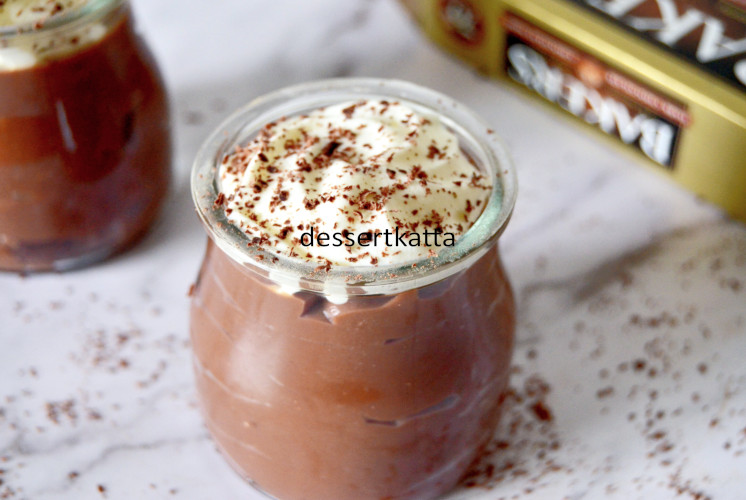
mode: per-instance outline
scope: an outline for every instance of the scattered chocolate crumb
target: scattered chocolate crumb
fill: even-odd
[[[553,420],[553,416],[550,409],[542,402],[538,401],[531,406],[535,416],[542,421],[549,421]]]
[[[195,111],[187,111],[184,115],[184,120],[187,125],[201,125],[205,120],[204,116],[201,112]]]
[[[598,390],[596,394],[597,398],[599,399],[603,399],[612,396],[614,393],[614,388],[610,386],[606,387]]]
[[[70,399],[59,402],[47,402],[45,405],[48,419],[57,425],[61,425],[61,417],[64,416],[73,424],[77,421],[77,413],[74,408],[75,404],[74,400]]]
[[[654,440],[660,440],[664,438],[666,434],[664,431],[660,430],[657,431],[650,435],[650,438]]]
[[[713,500],[710,496],[704,492],[693,487],[690,481],[683,482],[680,476],[680,469],[677,473],[670,475],[670,481],[668,487],[677,492],[677,496],[686,495],[693,500]]]
[[[559,438],[554,428],[554,417],[545,399],[551,388],[542,378],[535,374],[526,377],[521,385],[515,385],[515,377],[521,377],[520,366],[513,365],[514,381],[506,392],[503,404],[503,415],[495,439],[484,448],[461,479],[459,484],[468,488],[491,488],[502,482],[518,477],[528,477],[528,481],[535,484],[549,474],[565,470],[564,466],[556,462],[555,453],[562,447]]]

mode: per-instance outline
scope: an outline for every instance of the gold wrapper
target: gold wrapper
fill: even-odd
[[[560,114],[583,124],[704,198],[718,204],[734,217],[746,222],[746,0],[402,0],[414,19],[435,42],[486,74],[503,79],[558,110]]]

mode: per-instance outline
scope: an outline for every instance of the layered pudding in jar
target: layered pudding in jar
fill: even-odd
[[[286,89],[257,100],[225,122],[204,145],[193,168],[192,188],[196,206],[210,237],[201,270],[192,291],[191,330],[197,386],[206,425],[231,466],[258,489],[278,499],[432,499],[452,489],[478,453],[493,438],[509,373],[515,322],[513,295],[499,256],[497,240],[507,224],[515,199],[515,175],[501,145],[478,117],[445,96],[405,82],[355,79],[324,81]]]
[[[154,220],[166,192],[170,173],[171,148],[167,100],[163,84],[151,54],[135,30],[129,4],[124,0],[6,0],[0,3],[0,270],[23,271],[65,270],[90,264],[129,246],[145,233]]]

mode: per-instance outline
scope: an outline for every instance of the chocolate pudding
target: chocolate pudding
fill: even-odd
[[[59,5],[48,12],[28,1],[8,0],[0,17],[5,23],[0,51],[0,269],[20,271],[63,270],[97,261],[133,243],[151,225],[166,192],[170,173],[170,136],[166,95],[156,65],[141,38],[135,33],[128,3],[122,0],[41,2],[44,6]]]
[[[430,499],[451,490],[495,431],[508,378],[515,324],[513,295],[498,254],[497,240],[509,217],[515,198],[515,177],[501,147],[472,114],[442,95],[407,83],[364,79],[320,82],[282,91],[251,104],[218,129],[199,154],[193,173],[193,195],[211,239],[192,295],[191,328],[197,385],[206,425],[230,464],[259,490],[279,499]],[[430,230],[442,241],[422,244]],[[325,240],[317,235],[336,231],[342,237]],[[397,239],[383,237],[388,232],[397,233]]]

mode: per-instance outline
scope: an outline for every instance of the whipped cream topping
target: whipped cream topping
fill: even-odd
[[[48,20],[84,6],[89,0],[0,0],[0,26],[16,26],[25,34],[10,40],[6,46],[0,47],[0,71],[13,71],[32,67],[41,61],[75,51],[101,39],[106,33],[106,28],[100,23],[95,23],[71,30],[62,30],[42,36],[33,36],[34,31],[41,29]]]
[[[40,25],[53,16],[62,14],[68,11],[82,6],[86,4],[89,0],[0,0],[0,26]]]
[[[445,246],[449,246],[471,227],[483,210],[491,193],[491,179],[482,173],[460,146],[458,138],[435,116],[418,112],[400,101],[369,100],[339,104],[267,124],[250,143],[225,156],[218,172],[219,195],[215,203],[222,206],[229,221],[248,235],[252,243],[274,253],[314,262],[327,269],[333,265],[375,265],[398,264],[435,255]]]

